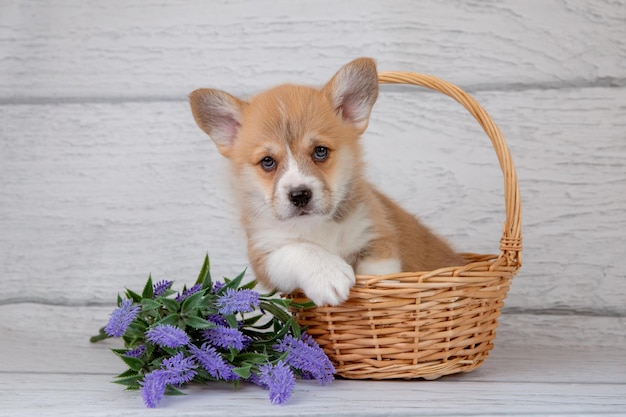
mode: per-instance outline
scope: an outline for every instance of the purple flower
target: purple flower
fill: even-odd
[[[238,350],[242,350],[249,340],[242,332],[235,328],[218,325],[217,327],[204,330],[203,333],[204,338],[209,341],[212,345],[228,349],[230,348],[234,348]]]
[[[147,407],[154,408],[159,404],[164,394],[166,387],[166,380],[165,375],[162,370],[155,370],[145,375],[142,381],[139,382],[141,389],[142,398]]]
[[[212,314],[207,317],[207,320],[215,324],[220,325],[225,327],[229,325],[226,319],[221,315],[217,314]]]
[[[133,304],[132,300],[128,299],[123,301],[119,307],[111,313],[108,323],[104,329],[109,336],[120,337],[125,333],[129,325],[135,320],[138,315],[140,310],[140,306]]]
[[[165,392],[167,384],[178,385],[191,381],[195,377],[196,373],[194,370],[197,366],[191,357],[184,358],[181,351],[180,353],[163,361],[160,369],[157,369],[145,375],[142,381],[139,382],[143,399],[147,407],[152,408],[156,407],[161,400]]]
[[[253,373],[251,373],[250,377],[245,381],[252,383],[265,389],[267,389],[267,387],[261,382],[261,378],[257,374]]]
[[[141,357],[146,351],[146,349],[145,345],[141,345],[133,349],[129,350],[124,353],[125,356],[137,358]]]
[[[204,343],[200,348],[191,344],[189,349],[193,356],[210,375],[217,379],[228,381],[232,381],[239,378],[232,370],[232,366],[226,363],[222,356],[216,351],[215,347],[210,346],[208,343]]]
[[[308,334],[303,332],[301,335],[300,340],[306,344],[307,345],[316,348],[320,348],[318,344],[311,335]]]
[[[184,357],[182,352],[180,352],[176,355],[164,360],[161,365],[161,368],[165,375],[166,384],[181,385],[192,380],[196,374],[195,370],[197,366],[192,357]]]
[[[287,335],[275,345],[272,347],[279,352],[288,352],[286,359],[287,363],[293,367],[302,371],[303,377],[316,379],[322,385],[326,385],[332,382],[335,369],[325,353],[310,336],[306,335],[300,341],[291,335]]]
[[[284,404],[290,397],[295,385],[295,377],[290,367],[282,361],[279,361],[276,365],[272,366],[271,364],[263,365],[259,368],[261,372],[259,379],[261,385],[266,387],[271,392],[269,393],[270,401],[274,404]]]
[[[225,283],[220,281],[218,281],[214,284],[212,292],[215,294],[221,290],[225,285]]]
[[[190,342],[189,336],[181,329],[175,326],[167,324],[160,324],[146,331],[146,338],[147,340],[160,346],[172,348],[180,347],[186,345]]]
[[[177,294],[176,300],[178,303],[182,303],[185,299],[194,294],[202,290],[202,284],[196,284],[190,288],[186,290],[181,294]]]
[[[253,311],[259,304],[259,293],[248,289],[236,290],[228,288],[225,293],[218,298],[216,304],[221,314],[232,314],[238,312],[244,313]]]
[[[155,298],[162,295],[166,290],[170,288],[173,282],[171,281],[166,280],[162,280],[154,285],[153,288],[153,294]]]

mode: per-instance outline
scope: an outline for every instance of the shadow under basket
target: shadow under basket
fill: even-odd
[[[445,375],[471,371],[483,363],[493,346],[501,309],[513,278],[521,266],[521,206],[516,172],[504,139],[499,129],[487,113],[472,97],[456,86],[433,76],[407,72],[387,72],[379,74],[379,84],[410,84],[429,88],[450,96],[467,109],[476,119],[492,142],[503,173],[506,214],[499,255],[464,254],[468,264],[431,271],[399,273],[385,276],[358,276],[347,301],[339,306],[324,306],[292,311],[296,319],[325,351],[335,366],[338,375],[350,379],[436,379]],[[289,296],[298,301],[306,301],[306,297],[300,292]]]

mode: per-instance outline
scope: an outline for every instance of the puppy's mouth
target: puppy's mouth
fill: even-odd
[[[290,218],[302,217],[307,216],[312,216],[317,214],[314,209],[308,208],[298,208],[293,211],[289,217]]]
[[[323,217],[327,214],[313,207],[294,207],[287,212],[275,212],[279,220],[284,221],[306,218]]]

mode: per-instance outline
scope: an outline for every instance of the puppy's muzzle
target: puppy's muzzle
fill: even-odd
[[[295,207],[305,207],[311,199],[312,195],[311,189],[302,187],[292,190],[289,194],[289,199]]]

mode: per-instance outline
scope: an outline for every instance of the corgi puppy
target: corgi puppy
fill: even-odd
[[[462,258],[416,219],[366,181],[359,139],[366,128],[378,93],[376,61],[361,57],[345,65],[320,89],[297,85],[280,85],[245,101],[219,90],[199,89],[190,94],[191,109],[197,125],[211,137],[220,153],[230,160],[236,195],[241,211],[241,219],[247,235],[248,256],[256,278],[267,286],[287,293],[299,288],[317,305],[337,305],[346,300],[355,281],[355,274],[380,275],[409,271],[421,271],[462,264]]]

